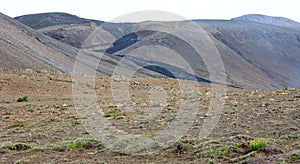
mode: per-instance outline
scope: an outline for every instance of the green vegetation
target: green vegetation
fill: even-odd
[[[17,99],[17,102],[28,102],[28,97],[26,96],[22,97],[21,97]]]
[[[39,157],[36,155],[31,155],[30,158],[33,159]]]
[[[188,143],[185,143],[179,142],[177,146],[177,152],[181,154],[189,153],[196,150],[196,148],[192,147],[194,146]],[[145,135],[147,134],[143,134],[141,135]]]
[[[289,134],[283,135],[278,139],[286,140],[293,139],[298,139],[299,137],[298,133],[293,133]]]
[[[18,160],[17,161],[16,159],[15,164],[19,164],[28,163],[31,161],[27,159],[20,159]]]
[[[281,94],[285,93],[285,90],[277,90],[276,93]]]
[[[118,115],[120,116],[115,116],[114,119],[117,120],[124,119],[126,117],[123,115]]]
[[[101,143],[97,140],[93,138],[79,138],[74,140],[68,141],[64,141],[56,145],[51,146],[49,147],[53,147],[54,150],[59,151],[76,150],[90,149],[97,148],[101,147]]]
[[[71,143],[67,144],[67,147],[71,149],[84,149],[83,145],[78,144],[74,143]]]
[[[300,155],[298,154],[294,154],[292,155],[291,156],[291,161],[296,162],[300,162]]]
[[[186,96],[182,96],[181,99],[186,100],[189,98]]]
[[[18,124],[14,124],[7,127],[9,129],[20,127],[24,127],[24,125],[22,124],[16,123]]]
[[[100,148],[104,148],[101,143],[97,139],[91,138],[78,138],[73,140],[67,141],[63,141],[57,144],[49,144],[42,146],[37,146],[32,144],[26,143],[21,143],[17,142],[17,143],[12,142],[8,142],[2,145],[0,145],[0,152],[5,152],[5,150],[16,151],[22,151],[26,150],[37,151],[43,151],[47,149],[52,149],[56,151],[62,151],[60,152],[74,150],[78,150]],[[35,155],[33,155],[29,158],[37,158],[37,156]]]
[[[58,122],[56,123],[60,122],[64,122],[63,121],[62,119],[55,118],[51,118],[50,121],[53,122]]]
[[[10,150],[18,150],[16,151],[26,150],[30,149],[32,146],[28,144],[24,143],[17,143],[9,142],[3,147]]]
[[[119,110],[118,109],[114,109],[112,110],[111,110],[106,113],[105,112],[105,117],[110,117],[119,112]]]
[[[140,135],[143,136],[153,138],[159,135],[153,132],[147,132],[149,133],[144,133]]]
[[[265,107],[267,107],[271,105],[271,103],[270,102],[266,102],[264,103]]]
[[[73,126],[78,125],[80,125],[82,123],[78,121],[72,121],[71,123]]]
[[[267,143],[268,143],[267,139],[263,138],[259,138],[257,139],[251,140],[249,146],[250,146],[250,150],[253,151],[255,151],[260,149],[265,148],[267,147]]]
[[[33,113],[35,111],[32,109],[26,110],[30,113]]]
[[[233,146],[232,145],[232,149],[236,150],[241,147],[242,147],[242,144],[238,144],[240,143],[236,144]]]
[[[24,45],[24,46],[28,51],[32,51],[32,50],[28,45]]]
[[[214,164],[215,163],[214,160],[210,159],[209,162],[209,164]]]
[[[229,151],[229,146],[223,145],[214,145],[204,148],[202,152],[195,155],[197,157],[205,158],[209,158],[222,157],[227,155]]]

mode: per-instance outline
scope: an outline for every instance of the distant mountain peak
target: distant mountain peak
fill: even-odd
[[[102,21],[99,21],[81,18],[75,15],[70,14],[61,12],[49,12],[51,13],[46,13],[32,14],[20,16],[15,18],[15,19],[28,26],[34,29],[39,29],[50,26],[66,24],[77,24],[84,23],[92,21],[97,23],[101,25]]]
[[[17,18],[25,16],[45,16],[58,15],[67,16],[71,16],[78,17],[76,15],[68,14],[70,13],[60,12],[49,12],[45,13],[40,13],[32,14],[24,15],[16,17]]]
[[[238,21],[246,21],[260,23],[272,25],[282,26],[293,27],[300,27],[300,23],[297,22],[287,18],[281,17],[276,17],[270,16],[259,14],[249,14],[240,17],[234,18],[231,20]]]

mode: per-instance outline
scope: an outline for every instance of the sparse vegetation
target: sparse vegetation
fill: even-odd
[[[227,146],[213,146],[209,147],[203,150],[204,151],[195,155],[198,157],[205,158],[209,158],[222,157],[228,154],[229,147]]]
[[[119,116],[115,116],[114,119],[117,120],[124,119],[126,117],[123,115],[117,115]]]
[[[0,107],[1,123],[0,133],[2,142],[0,142],[0,163],[7,162],[8,158],[15,162],[29,161],[26,163],[40,163],[51,160],[57,163],[75,162],[90,163],[106,160],[115,163],[120,163],[120,159],[125,163],[132,163],[136,162],[143,163],[147,160],[155,163],[165,163],[179,160],[183,163],[253,163],[257,162],[264,163],[270,162],[275,163],[299,163],[299,158],[297,154],[300,149],[297,119],[299,99],[294,97],[300,93],[300,89],[292,90],[285,90],[285,95],[279,94],[274,91],[252,91],[228,88],[227,100],[218,124],[208,138],[200,140],[197,138],[207,119],[212,118],[207,112],[209,108],[210,95],[206,93],[209,85],[204,84],[198,89],[202,94],[195,98],[200,107],[194,109],[198,112],[194,121],[188,132],[173,145],[152,156],[128,156],[112,151],[119,146],[127,146],[121,142],[114,142],[115,146],[112,150],[102,146],[108,144],[110,138],[115,138],[114,133],[103,138],[103,145],[96,138],[92,138],[95,134],[93,130],[81,125],[80,121],[87,121],[93,116],[103,119],[108,123],[105,128],[140,135],[146,139],[169,139],[173,133],[161,136],[159,132],[173,122],[178,121],[186,121],[176,117],[181,96],[175,89],[169,89],[175,86],[172,81],[157,79],[154,84],[166,83],[168,98],[166,103],[161,103],[155,106],[148,102],[149,98],[142,86],[147,86],[144,82],[153,80],[134,79],[139,82],[141,88],[131,88],[130,93],[138,101],[140,106],[127,101],[115,103],[111,98],[109,89],[105,83],[107,79],[99,76],[96,92],[101,110],[96,110],[92,113],[77,113],[77,107],[72,102],[71,83],[53,80],[44,82],[43,79],[49,79],[49,75],[55,79],[70,80],[63,74],[56,75],[48,72],[46,76],[40,72],[36,74],[32,71],[26,71],[27,74],[20,76],[1,77],[1,79],[19,79],[21,84],[19,88],[15,88],[11,85],[3,85],[3,89],[14,95],[10,97],[17,97],[21,93],[30,97],[30,103],[18,103],[5,97],[10,102],[2,101]],[[49,89],[45,95],[46,90],[37,93],[34,86],[38,83],[41,87]],[[143,106],[149,108],[154,107],[155,111],[144,110]],[[261,141],[256,136],[266,137]],[[188,95],[190,101],[192,96]],[[64,90],[61,88],[69,88]],[[56,95],[61,95],[61,98]]]
[[[17,124],[13,124],[7,127],[9,129],[21,127],[24,127],[24,125],[19,123],[15,123]]]
[[[71,149],[84,149],[83,145],[78,144],[74,143],[71,143],[67,144],[67,147]]]
[[[267,143],[268,143],[267,139],[263,138],[259,138],[257,139],[251,140],[249,146],[251,151],[255,151],[260,149],[265,148],[267,147]]]
[[[80,125],[82,123],[78,121],[72,121],[71,123],[73,126],[78,125]]]
[[[285,92],[285,90],[276,90],[276,93],[280,94],[284,94]]]
[[[299,138],[299,134],[297,133],[292,133],[290,134],[282,135],[279,139],[285,140],[294,139],[298,139]]]
[[[84,132],[81,134],[87,135],[91,133],[88,132]]]
[[[102,147],[101,143],[97,140],[93,138],[79,138],[77,139],[68,141],[64,141],[58,144],[50,146],[55,150],[58,151],[77,150],[89,149],[98,148],[102,148]]]
[[[39,157],[36,155],[31,155],[30,158],[33,159]]]
[[[63,120],[58,118],[51,118],[50,120],[51,122],[55,122],[60,123],[58,122],[63,122]]]
[[[2,147],[9,150],[14,150],[18,151],[27,150],[31,148],[32,146],[30,144],[22,143],[17,143],[9,142],[4,146]]]
[[[213,159],[210,159],[209,162],[209,164],[214,164],[215,163]]]
[[[300,142],[298,142],[294,145],[297,145],[297,149],[299,149],[300,151]]]
[[[189,98],[186,96],[182,96],[181,99],[186,100]]]
[[[105,112],[105,117],[110,117],[119,112],[119,110],[118,109],[114,109],[112,110],[111,110],[106,113]]]
[[[15,163],[15,164],[19,164],[28,163],[31,161],[28,159],[18,159],[20,160],[16,160]]]
[[[291,161],[294,162],[300,163],[300,155],[298,154],[292,154],[290,157]]]
[[[155,136],[159,135],[153,132],[147,132],[149,133],[145,133],[140,136],[144,136],[152,138],[157,137]]]
[[[28,97],[26,96],[22,97],[21,97],[17,99],[17,102],[28,102]]]
[[[35,111],[32,109],[27,110],[28,112],[33,113]]]

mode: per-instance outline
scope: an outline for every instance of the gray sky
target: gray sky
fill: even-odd
[[[273,16],[283,16],[294,20],[300,22],[300,0],[179,0],[181,1],[173,0],[117,0],[119,1],[113,0],[7,0],[4,2],[2,1],[0,7],[0,12],[12,17],[27,14],[50,12],[65,12],[79,16],[84,18],[88,18],[100,20],[109,21],[124,14],[142,10],[160,10],[174,13],[188,19],[228,19],[247,14],[263,14]]]

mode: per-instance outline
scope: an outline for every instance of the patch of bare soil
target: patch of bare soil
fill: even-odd
[[[72,75],[55,72],[24,70],[0,70],[0,163],[269,163],[300,163],[300,123],[300,89],[291,88],[279,90],[246,90],[227,88],[227,94],[222,96],[226,101],[219,122],[209,136],[204,139],[198,139],[199,133],[203,127],[204,121],[214,116],[207,114],[210,106],[210,100],[214,96],[211,90],[211,85],[200,83],[195,88],[191,87],[190,90],[197,90],[197,94],[182,96],[180,93],[181,89],[178,81],[173,79],[129,79],[129,89],[130,101],[115,102],[112,93],[112,82],[119,82],[125,79],[112,79],[108,77],[96,77],[96,84],[87,86],[95,89],[99,106],[102,110],[97,113],[98,117],[105,119],[113,126],[128,133],[143,135],[152,138],[157,136],[157,131],[165,128],[175,120],[181,103],[198,102],[197,109],[192,109],[197,112],[196,116],[186,134],[171,146],[155,154],[143,155],[130,155],[112,151],[106,148],[102,143],[106,142],[93,137],[88,129],[84,128],[83,121],[89,118],[77,113],[73,100],[72,85]],[[151,90],[164,90],[167,101],[155,104],[149,99]],[[153,115],[151,109],[161,108]],[[83,92],[81,97],[88,96],[88,93]]]

